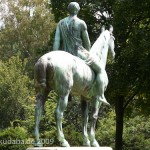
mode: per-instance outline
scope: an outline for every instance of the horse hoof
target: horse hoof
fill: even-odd
[[[38,142],[34,142],[34,147],[43,147],[43,145],[39,140]]]
[[[89,140],[85,140],[84,142],[83,140],[83,146],[88,147],[92,146],[90,145],[90,141]]]
[[[65,140],[62,142],[61,141],[61,146],[64,147],[70,147],[69,143]]]
[[[90,143],[83,143],[83,146],[86,147],[91,147]]]
[[[95,139],[92,143],[91,141],[91,146],[94,147],[100,147],[100,146],[96,140]]]

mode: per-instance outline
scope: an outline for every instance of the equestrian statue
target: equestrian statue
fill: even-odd
[[[114,42],[113,29],[112,25],[107,31],[103,25],[100,35],[91,48],[90,43],[85,22],[77,17],[77,14],[80,8],[77,2],[71,2],[68,6],[69,16],[59,21],[56,31],[54,46],[52,51],[43,55],[39,59],[35,65],[34,73],[36,96],[35,121],[35,146],[41,146],[40,139],[39,128],[40,120],[44,106],[45,102],[50,91],[53,90],[57,93],[58,97],[57,105],[55,113],[57,132],[58,139],[61,144],[61,146],[66,147],[70,146],[68,142],[65,138],[62,127],[63,114],[67,106],[69,94],[73,95],[77,95],[81,97],[82,121],[83,121],[82,125],[83,143],[84,146],[89,146],[100,147],[95,137],[95,127],[98,116],[98,114],[101,104],[109,105],[104,95],[108,84],[108,77],[105,69],[108,55],[108,50],[110,50],[111,57],[113,60],[115,56],[114,47]],[[92,112],[89,135],[87,131],[88,119],[88,104],[90,101],[92,104]]]

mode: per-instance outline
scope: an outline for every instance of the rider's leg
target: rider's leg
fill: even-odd
[[[110,105],[107,101],[104,95],[104,93],[106,89],[108,82],[108,80],[107,75],[105,70],[101,70],[103,71],[97,73],[96,82],[97,80],[96,85],[98,92],[98,97],[96,98],[100,99],[98,100],[104,103],[102,104],[109,105]]]
[[[91,56],[91,55],[88,51],[84,49],[81,49],[77,51],[78,53],[78,57],[86,61],[86,60],[90,60],[91,62],[91,64],[89,66],[95,71],[97,76],[96,79],[96,84],[98,92],[98,96],[97,98],[106,105],[110,105],[107,101],[104,95],[104,93],[106,89],[108,83],[108,79],[105,69],[103,69],[103,65],[102,67],[99,60],[94,58],[93,60]],[[91,60],[89,59],[90,57],[91,59]]]

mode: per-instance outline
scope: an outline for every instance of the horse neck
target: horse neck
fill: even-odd
[[[105,70],[107,60],[108,50],[108,46],[106,45],[102,50],[101,60],[99,61],[103,64],[102,65],[104,68]]]
[[[90,50],[91,55],[92,54],[100,60],[100,62],[105,69],[106,66],[108,52],[108,43],[104,37],[104,34],[103,36],[104,33],[102,33],[93,45]]]

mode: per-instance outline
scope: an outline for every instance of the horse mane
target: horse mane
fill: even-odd
[[[95,56],[99,58],[100,60],[103,56],[101,55],[103,54],[102,51],[105,45],[108,41],[110,37],[110,32],[108,30],[104,30],[100,35],[92,46],[90,50],[90,53]]]

